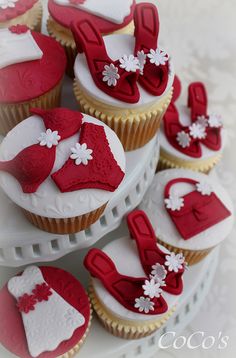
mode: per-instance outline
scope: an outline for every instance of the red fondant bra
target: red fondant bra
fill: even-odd
[[[83,20],[78,22],[72,22],[71,27],[77,47],[79,53],[84,52],[86,56],[89,69],[97,87],[110,96],[127,103],[136,103],[140,100],[140,95],[137,83],[139,82],[142,87],[155,96],[159,96],[165,91],[168,81],[169,66],[168,61],[163,65],[156,66],[155,64],[151,63],[147,55],[151,49],[156,50],[159,31],[159,20],[156,6],[152,4],[140,4],[135,7],[134,19],[135,27],[135,45],[134,56],[137,56],[139,51],[143,51],[146,56],[146,63],[144,66],[143,75],[138,68],[135,72],[129,72],[120,67],[119,60],[113,61],[108,55],[106,50],[104,41],[100,32],[92,22],[88,20]],[[116,67],[118,76],[116,86],[109,86],[104,80],[103,75],[104,65]]]
[[[81,113],[61,108],[50,110],[33,109],[31,112],[40,116],[44,123],[46,129],[51,129],[51,131],[58,131],[61,141],[74,135],[81,129],[80,144],[86,143],[93,152],[93,159],[86,165],[76,165],[72,159],[69,159],[63,167],[56,172],[52,174],[52,178],[62,193],[86,188],[97,188],[110,191],[114,191],[118,186],[123,178],[124,174],[115,160],[109,146],[103,126],[87,123],[82,124],[83,117]],[[56,146],[49,147],[35,144],[24,149],[11,160],[0,162],[0,170],[5,171],[14,176],[19,182],[24,193],[34,193],[50,174],[53,168],[56,156]]]
[[[201,144],[203,144],[207,147],[212,150],[217,151],[221,148],[222,144],[221,137],[221,127],[215,128],[207,126],[205,130],[206,130],[206,137],[201,139],[195,139],[191,137],[190,145],[184,148],[178,144],[177,138],[177,134],[182,131],[189,134],[189,127],[182,125],[179,118],[179,114],[176,106],[174,102],[176,101],[180,94],[181,89],[180,84],[176,81],[176,95],[172,101],[164,117],[164,129],[166,137],[169,142],[174,148],[183,153],[191,157],[196,158],[200,158],[202,155],[202,151]],[[196,82],[189,85],[188,94],[188,106],[191,112],[191,122],[193,123],[197,121],[199,116],[204,116],[207,120],[209,117],[207,114],[207,95],[205,87],[203,83],[199,82]]]
[[[101,280],[104,286],[113,297],[120,303],[129,310],[138,313],[140,313],[134,304],[136,298],[144,296],[142,287],[145,281],[149,278],[152,271],[152,266],[156,264],[164,265],[166,260],[166,253],[162,252],[158,246],[154,231],[149,220],[143,211],[136,210],[128,215],[127,222],[131,236],[136,242],[140,261],[147,277],[138,278],[122,275],[118,272],[113,262],[103,251],[96,249],[90,250],[85,258],[84,265],[91,274],[93,276]],[[182,276],[185,270],[184,267],[177,272],[167,272],[165,280],[166,286],[160,287],[165,291],[177,295],[181,293],[183,289],[183,285]],[[147,313],[153,315],[164,313],[168,308],[167,304],[163,297],[160,294],[160,297],[152,299],[154,306],[154,310]]]

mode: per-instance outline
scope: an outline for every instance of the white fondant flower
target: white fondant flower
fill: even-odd
[[[133,55],[128,55],[130,56],[124,55],[120,60],[119,58],[120,64],[120,68],[122,68],[126,70],[128,72],[136,72],[140,67],[138,58]]]
[[[206,128],[200,124],[195,122],[196,123],[194,123],[189,127],[190,133],[191,136],[195,139],[204,139],[206,136]]]
[[[166,285],[164,280],[165,280],[167,273],[167,272],[164,266],[158,263],[156,263],[156,264],[152,266],[152,269],[151,274],[153,279],[161,285],[159,286],[164,286]]]
[[[173,251],[170,255],[166,255],[166,260],[165,264],[170,272],[173,271],[177,273],[179,269],[181,269],[183,268],[185,263],[185,259],[182,253],[178,254],[175,254]]]
[[[102,73],[104,77],[103,76],[103,81],[106,82],[107,82],[108,86],[116,86],[117,84],[117,80],[119,80],[120,76],[118,72],[118,68],[113,64],[109,64],[111,65],[105,65],[104,67],[104,71]]]
[[[149,311],[153,311],[154,309],[154,302],[151,301],[149,297],[144,298],[146,297],[141,296],[140,298],[136,298],[134,307],[138,309],[139,311],[140,312],[149,313]]]
[[[83,165],[87,165],[89,160],[91,160],[94,158],[90,155],[93,153],[93,150],[87,148],[87,144],[85,143],[82,144],[76,143],[75,147],[71,148],[71,150],[72,154],[71,154],[70,158],[74,160],[76,165],[80,165],[82,163]]]
[[[157,48],[156,50],[151,49],[149,54],[147,55],[149,58],[151,63],[155,64],[156,66],[163,65],[167,62],[169,58],[167,53],[163,50]]]
[[[212,191],[213,191],[211,185],[209,183],[205,182],[200,182],[196,184],[197,191],[201,193],[203,195],[207,195],[207,196],[211,195]]]
[[[176,195],[170,195],[169,198],[165,199],[164,201],[167,209],[170,209],[172,211],[179,211],[184,205],[184,198],[180,197]]]
[[[190,145],[191,139],[188,133],[187,133],[183,131],[177,133],[176,139],[179,145],[183,148],[189,147]]]
[[[52,131],[51,129],[47,129],[46,132],[42,132],[39,137],[38,140],[40,144],[40,146],[47,146],[48,148],[52,148],[52,146],[54,146],[58,145],[58,141],[62,138],[60,137],[62,136],[58,135],[58,131]]]
[[[208,121],[209,127],[214,128],[220,128],[222,125],[222,118],[221,116],[216,114],[212,114],[211,116],[210,114]]]
[[[147,55],[145,54],[143,50],[142,51],[138,51],[137,56],[137,57],[139,61],[140,74],[143,75],[144,65],[145,67]]]
[[[13,8],[15,7],[15,3],[19,0],[0,0],[0,8],[4,10],[5,9],[9,8]]]
[[[83,325],[85,321],[84,316],[80,315],[78,315],[78,312],[73,308],[69,308],[66,312],[64,316],[68,326],[72,327],[79,326]]]
[[[149,280],[145,280],[145,284],[142,287],[144,291],[144,295],[149,296],[151,298],[157,297],[157,298],[161,296],[162,290],[160,286],[160,283],[156,282],[153,278]]]
[[[198,115],[196,123],[204,127],[205,129],[208,125],[208,119],[203,115],[199,116]]]

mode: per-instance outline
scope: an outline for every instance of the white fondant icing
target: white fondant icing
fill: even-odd
[[[172,146],[168,141],[166,137],[164,131],[164,127],[162,123],[159,137],[160,135],[160,141],[161,149],[169,155],[171,155],[181,159],[182,160],[194,162],[203,159],[209,159],[214,157],[222,153],[226,144],[227,140],[227,132],[223,127],[221,131],[222,141],[222,145],[220,149],[221,150],[215,151],[211,150],[201,143],[202,154],[202,158],[194,158],[187,155],[179,151]],[[190,118],[190,111],[187,107],[186,105],[180,105],[176,107],[178,107],[180,123],[188,127],[191,123]]]
[[[131,12],[131,7],[133,3],[133,0],[119,0],[115,1],[107,0],[86,0],[82,3],[76,3],[76,1],[64,0],[54,0],[55,3],[62,6],[68,6],[76,8],[90,13],[96,16],[103,18],[116,24],[122,24],[127,16],[129,16]]]
[[[75,76],[77,80],[80,87],[91,97],[105,104],[113,106],[118,108],[125,109],[132,109],[137,108],[143,106],[147,106],[152,105],[162,98],[167,94],[171,87],[173,83],[174,77],[174,72],[172,69],[170,72],[167,87],[164,93],[160,96],[154,96],[148,92],[138,84],[140,94],[140,98],[138,103],[133,104],[129,103],[120,101],[108,95],[98,88],[94,82],[89,70],[86,59],[85,54],[78,54],[75,61],[74,70]],[[117,60],[121,58],[124,54],[130,54],[134,53],[135,41],[135,36],[118,34],[119,35],[109,35],[104,37],[106,48],[108,54],[112,60]],[[171,68],[173,67],[171,59],[169,59],[169,63]]]
[[[14,177],[9,174],[0,171],[0,185],[9,198],[18,205],[29,211],[42,216],[57,218],[65,218],[79,216],[94,210],[105,204],[111,197],[114,193],[99,189],[86,189],[65,193],[61,193],[53,181],[50,176],[43,182],[34,194],[27,194],[23,193],[19,183]],[[15,157],[22,149],[38,142],[37,139],[41,132],[45,131],[45,127],[41,118],[37,116],[32,116],[18,124],[14,129],[10,131],[3,141],[0,148],[0,160],[9,160]],[[104,127],[105,131],[110,147],[115,159],[124,173],[125,171],[125,156],[123,148],[115,133],[107,126],[100,121],[88,115],[84,115],[83,122],[93,123]],[[79,139],[79,132],[77,134],[67,139],[60,142],[56,148],[56,160],[53,168],[52,173],[60,169],[65,162],[71,155],[71,148],[75,146]],[[22,137],[25,140],[22,142]]]
[[[137,248],[136,243],[130,238],[126,237],[111,242],[103,248],[103,251],[111,258],[115,265],[117,269],[121,274],[139,278],[140,277],[147,277],[141,265]],[[155,320],[161,318],[166,314],[154,315],[148,315],[144,313],[143,314],[133,312],[127,309],[123,306],[107,291],[99,280],[93,278],[93,286],[96,294],[98,298],[107,309],[114,315],[121,319],[124,319],[130,321],[142,321],[142,322]],[[180,295],[175,296],[170,294],[163,291],[162,294],[163,297],[167,303],[169,309],[173,308],[173,307],[179,301]],[[169,253],[168,250],[160,246],[164,252]]]
[[[10,65],[28,61],[37,60],[42,58],[43,53],[32,36],[30,31],[20,34],[13,33],[7,29],[0,29],[0,54],[1,52],[0,61],[0,69],[4,68]]]
[[[8,8],[13,8],[15,7],[15,3],[19,0],[0,0],[0,9],[4,10]]]
[[[32,357],[36,357],[42,353],[48,351],[52,351],[56,349],[60,343],[71,338],[75,330],[86,322],[83,315],[67,302],[55,291],[51,287],[50,291],[53,293],[48,297],[48,301],[37,302],[32,310],[27,313],[21,312],[24,327],[29,351]],[[21,276],[14,277],[8,281],[8,291],[17,299],[18,299],[25,294],[31,295],[33,290],[37,284],[47,283],[44,279],[40,269],[35,266],[28,266]]]
[[[145,196],[140,206],[140,209],[146,212],[154,228],[157,237],[166,243],[179,248],[193,250],[202,250],[214,247],[224,240],[228,236],[232,229],[234,221],[234,214],[233,204],[228,194],[222,186],[217,181],[212,179],[211,176],[207,176],[203,174],[182,169],[173,169],[160,172],[156,175],[153,182]],[[221,222],[195,236],[188,240],[183,240],[165,208],[164,199],[164,190],[167,183],[171,180],[176,178],[190,178],[200,182],[205,182],[210,184],[214,192],[227,208],[231,211],[232,215]],[[174,194],[183,196],[196,189],[193,185],[186,183],[179,183],[172,186],[171,193]]]

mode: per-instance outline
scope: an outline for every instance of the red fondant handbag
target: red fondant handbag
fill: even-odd
[[[184,205],[178,210],[173,210],[166,208],[174,224],[184,240],[187,240],[220,222],[227,218],[231,213],[224,205],[218,197],[213,192],[209,195],[204,195],[196,189],[182,197],[184,200]],[[189,183],[195,185],[199,183],[194,180],[187,178],[179,178],[170,181],[165,188],[165,198],[168,199],[170,194],[170,190],[173,185],[179,183]]]

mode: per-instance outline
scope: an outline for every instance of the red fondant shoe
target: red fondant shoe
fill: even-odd
[[[135,46],[135,55],[140,59],[141,67],[139,82],[147,91],[156,96],[160,96],[165,90],[168,82],[169,70],[168,56],[165,52],[158,49],[159,21],[158,12],[155,5],[147,3],[143,3],[136,5],[134,14],[135,32],[136,43]]]
[[[153,275],[155,270],[159,276],[160,281],[164,280],[166,285],[167,286],[161,286],[163,290],[172,294],[176,294],[177,295],[181,293],[183,289],[183,285],[182,276],[184,272],[184,268],[179,270],[177,273],[168,271],[168,269],[165,265],[166,259],[167,254],[160,250],[158,246],[156,237],[152,226],[148,218],[144,212],[139,210],[137,210],[130,213],[127,218],[128,227],[130,232],[131,237],[136,241],[137,246],[141,263],[144,270],[147,276]]]
[[[142,287],[145,283],[146,278],[135,278],[123,275],[118,272],[112,260],[102,251],[98,249],[91,249],[86,256],[84,262],[86,269],[90,272],[92,276],[99,279],[110,294],[123,306],[129,310],[137,313],[141,312],[136,305],[137,301],[135,300],[144,296],[144,291]],[[166,302],[161,295],[159,298],[153,298],[151,302],[153,302],[152,307],[147,314],[151,315],[155,315],[163,313],[167,311],[168,307]]]
[[[173,85],[173,91],[172,102],[176,102],[177,100],[180,96],[182,88],[180,79],[179,78],[177,75],[175,75]]]
[[[100,33],[92,23],[88,19],[80,22],[72,23],[71,28],[76,44],[78,51],[85,53],[88,65],[93,79],[97,87],[110,96],[122,101],[130,103],[138,103],[140,96],[137,81],[139,74],[138,66],[135,72],[129,72],[119,66],[121,65],[119,60],[113,62],[106,52],[104,41]]]

